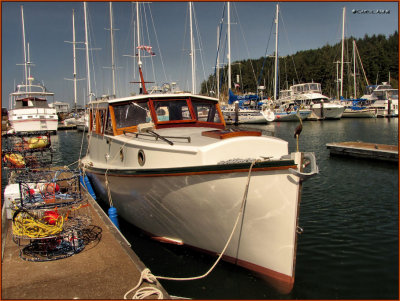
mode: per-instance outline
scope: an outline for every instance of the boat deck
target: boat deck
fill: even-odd
[[[96,202],[89,197],[92,216],[92,225],[101,228],[101,238],[88,244],[81,252],[70,257],[58,260],[39,262],[25,261],[19,257],[20,247],[12,241],[11,222],[5,218],[5,210],[3,210],[2,229],[2,280],[1,293],[2,299],[123,299],[126,292],[136,286],[140,278],[140,272],[146,267],[132,250],[129,244],[111,222]],[[158,288],[163,294],[165,299],[171,299],[168,294],[157,281],[155,284],[144,283],[140,287],[149,286]]]
[[[394,145],[377,144],[373,143],[357,142],[340,142],[336,143],[330,143],[326,144],[327,148],[329,149],[331,154],[337,155],[341,155],[354,157],[371,159],[398,162],[398,146]]]

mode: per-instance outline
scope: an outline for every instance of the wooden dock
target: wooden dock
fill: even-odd
[[[63,130],[76,130],[77,128],[77,126],[75,125],[70,125],[58,124],[58,128],[57,129],[58,131]]]
[[[393,145],[377,144],[373,143],[357,142],[338,142],[336,143],[330,143],[326,144],[327,148],[329,149],[331,154],[338,155],[348,156],[360,158],[398,162],[398,146]]]
[[[58,260],[38,262],[26,261],[20,258],[20,247],[12,241],[11,220],[6,220],[5,209],[2,215],[2,280],[1,291],[2,299],[94,299],[98,300],[105,299],[123,299],[126,292],[135,287],[139,280],[141,273],[146,267],[132,250],[128,242],[115,227],[97,203],[89,196],[89,201],[92,218],[92,224],[101,229],[101,240],[89,243],[81,252],[69,257]],[[140,287],[153,286],[162,292],[165,299],[171,298],[158,282],[151,284],[145,282]]]

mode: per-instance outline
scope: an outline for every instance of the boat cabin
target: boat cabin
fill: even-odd
[[[307,93],[322,93],[321,86],[321,84],[319,83],[305,83],[303,84],[297,84],[290,87],[291,91],[292,91],[292,95]]]
[[[54,97],[54,93],[46,91],[46,87],[39,85],[31,85],[33,84],[27,85],[22,84],[17,86],[16,91],[10,94],[13,99],[14,109],[30,107],[41,108],[49,108],[48,101],[46,97],[50,96]]]
[[[89,131],[93,133],[112,135],[120,135],[126,132],[139,132],[139,125],[145,124],[154,125],[155,129],[175,127],[207,127],[221,129],[225,129],[225,123],[217,100],[213,98],[188,94],[159,94],[154,96],[150,94],[117,99],[93,101],[89,105],[90,120],[89,125]]]

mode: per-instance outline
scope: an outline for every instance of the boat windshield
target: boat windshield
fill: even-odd
[[[189,106],[187,100],[183,99],[184,100],[165,100],[153,101],[153,105],[156,113],[157,120],[158,122],[175,121],[185,121],[194,120],[189,110]]]
[[[217,102],[206,100],[208,99],[200,99],[190,98],[167,98],[147,99],[140,101],[129,101],[121,103],[117,103],[110,105],[109,127],[106,131],[114,132],[118,136],[126,131],[136,131],[138,125],[146,123],[153,123],[157,128],[183,126],[202,126],[220,128],[224,127],[223,117]],[[101,109],[95,109],[96,112]],[[100,120],[99,125],[103,123]],[[113,123],[111,119],[115,119]]]
[[[135,126],[141,123],[151,122],[152,121],[148,107],[148,102],[139,103],[135,103],[131,102],[132,103],[128,103],[121,105],[117,105],[113,106],[115,119],[117,128],[126,128],[130,127]]]

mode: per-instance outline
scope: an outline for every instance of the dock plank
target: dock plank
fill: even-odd
[[[92,218],[92,224],[101,227],[102,231],[101,241],[94,245],[89,244],[83,251],[70,257],[54,261],[36,262],[24,261],[19,256],[20,248],[12,241],[11,222],[7,221],[8,225],[5,240],[2,263],[2,299],[123,299],[125,293],[137,284],[140,278],[140,273],[145,267],[126,241],[94,200],[90,199]],[[154,286],[161,290],[166,300],[170,298],[168,294],[157,281]],[[151,285],[146,283],[140,287]]]
[[[379,160],[383,160],[387,161],[398,162],[398,146],[394,145],[377,144],[373,143],[359,142],[337,142],[335,143],[330,143],[326,144],[327,148],[329,149],[331,154],[355,157],[368,159]]]

